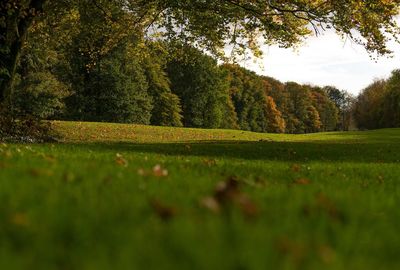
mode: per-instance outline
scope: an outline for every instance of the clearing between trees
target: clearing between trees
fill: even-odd
[[[300,135],[266,134],[229,130],[209,130],[117,124],[73,122],[51,122],[60,139],[59,143],[37,144],[0,144],[0,269],[231,269],[396,269],[400,267],[398,229],[400,225],[400,212],[398,208],[400,197],[400,129],[392,129],[343,133],[337,132]]]

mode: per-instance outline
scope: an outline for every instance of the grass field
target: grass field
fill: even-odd
[[[271,269],[400,269],[400,129],[360,132],[295,135],[260,134],[238,131],[186,129],[91,123],[55,122],[53,126],[59,133],[61,143],[45,144],[0,144],[0,269]]]

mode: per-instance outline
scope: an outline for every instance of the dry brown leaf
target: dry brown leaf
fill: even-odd
[[[150,204],[156,214],[164,221],[168,221],[175,216],[176,216],[177,212],[177,209],[174,207],[165,205],[158,200],[154,200],[156,199],[150,201]]]
[[[294,164],[291,166],[291,170],[294,172],[300,172],[301,168],[302,167],[298,164]]]
[[[238,207],[244,216],[248,218],[254,218],[259,214],[259,210],[256,204],[252,201],[248,195],[240,190],[239,186],[239,182],[236,177],[229,177],[226,181],[222,181],[217,184],[215,190],[213,197],[206,197],[201,200],[201,205],[205,207],[211,211],[215,213],[219,213],[223,209],[227,210],[232,206]]]
[[[311,181],[309,179],[303,178],[301,178],[296,180],[292,183],[294,184],[299,185],[307,185],[311,184]]]
[[[119,153],[117,153],[115,159],[116,164],[123,167],[127,167],[128,165],[128,161]]]
[[[153,171],[153,175],[157,177],[164,177],[168,176],[168,170],[162,167],[162,166],[158,164],[154,166],[152,170]]]

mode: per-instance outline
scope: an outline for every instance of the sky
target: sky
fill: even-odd
[[[348,40],[344,41],[333,32],[324,32],[321,36],[308,38],[305,44],[296,50],[290,49],[283,49],[276,46],[263,47],[264,57],[260,61],[250,60],[240,63],[245,67],[263,75],[273,77],[283,82],[292,81],[322,86],[329,85],[335,86],[340,89],[345,90],[356,95],[363,89],[376,79],[387,78],[390,74],[392,70],[400,68],[400,45],[393,42],[390,43],[390,49],[394,51],[393,58],[381,57],[376,61],[371,59],[369,55],[363,47]]]

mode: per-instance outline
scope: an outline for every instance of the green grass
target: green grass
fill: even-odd
[[[400,269],[400,187],[400,129],[394,129],[360,132],[295,135],[260,134],[238,131],[187,129],[92,123],[54,122],[54,126],[61,136],[61,144],[0,144],[0,269],[364,269]],[[219,213],[214,206],[205,207],[201,201],[212,198],[217,184],[233,177],[239,180],[239,189],[219,203]],[[161,165],[161,170],[152,171],[155,165]]]

